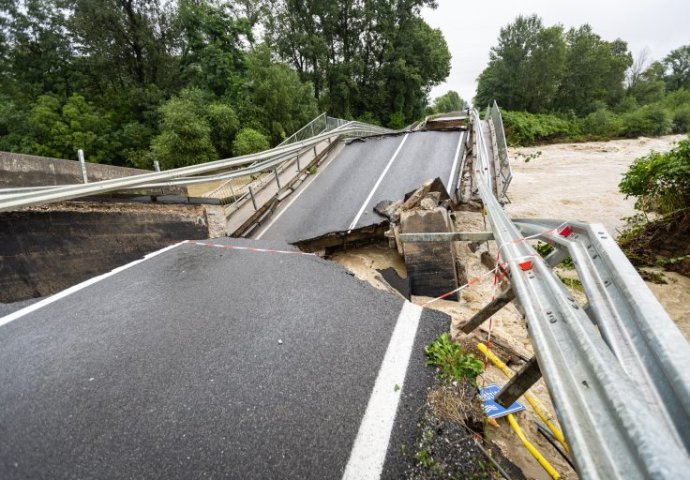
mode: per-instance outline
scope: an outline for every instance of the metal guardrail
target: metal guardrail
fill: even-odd
[[[204,195],[207,198],[216,198],[220,200],[222,204],[236,205],[245,200],[251,191],[255,192],[263,187],[273,179],[276,171],[280,174],[293,162],[287,162],[283,163],[272,172],[266,172],[258,176],[257,178],[250,176],[229,179],[221,185]],[[336,129],[344,125],[349,122],[342,119],[330,117],[323,113],[279,144],[279,146],[292,144],[297,142],[306,140],[322,133]],[[295,158],[299,171],[299,152]]]
[[[512,180],[512,171],[508,155],[507,145],[502,116],[495,100],[489,111],[488,119],[492,124],[498,160],[496,167],[497,192],[501,201],[507,200],[507,190]]]
[[[604,230],[592,226],[587,237],[596,253],[587,256],[594,261],[600,257],[607,266],[590,264],[581,251],[575,254],[585,280],[589,303],[584,309],[573,299],[547,263],[529,244],[515,225],[505,214],[493,191],[486,145],[478,112],[474,110],[472,114],[477,144],[474,170],[479,194],[484,204],[502,259],[508,266],[512,287],[525,313],[529,334],[572,452],[581,478],[621,479],[654,478],[682,478],[690,469],[690,457],[687,449],[689,400],[688,359],[688,345],[670,320],[654,306],[644,284],[625,278],[638,275],[630,271],[622,253]],[[606,291],[610,284],[616,285],[615,290]],[[523,268],[527,260],[531,268]]]
[[[305,140],[319,134],[339,127],[347,123],[347,121],[342,119],[327,116],[326,113],[323,113],[317,117],[279,144],[279,146],[293,143]]]
[[[392,133],[392,130],[359,122],[343,122],[339,126],[304,140],[299,140],[262,152],[159,172],[155,172],[85,184],[50,187],[39,187],[31,191],[15,193],[7,192],[0,197],[0,211],[8,211],[20,208],[79,198],[91,195],[97,195],[111,192],[196,184],[229,179],[256,174],[274,169],[302,152],[330,139],[332,141],[345,137],[360,137]]]

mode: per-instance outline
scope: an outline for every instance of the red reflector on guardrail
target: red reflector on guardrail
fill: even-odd
[[[569,226],[565,226],[564,228],[559,231],[559,234],[564,237],[568,237],[572,232],[572,228]]]

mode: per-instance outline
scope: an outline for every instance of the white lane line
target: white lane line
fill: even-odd
[[[460,138],[459,138],[454,157],[454,159],[449,179],[447,185],[448,192],[452,195],[452,192],[454,189],[453,181],[455,176],[455,173],[459,159],[462,143],[465,136],[465,132],[460,132]]]
[[[374,194],[380,185],[384,177],[388,171],[398,155],[410,133],[406,133],[401,142],[378,179],[376,183],[361,207],[355,218],[348,228],[348,233],[352,231],[356,226],[359,220]]]
[[[342,478],[346,480],[372,480],[380,478],[385,460],[400,398],[420,319],[423,309],[419,306],[405,301],[390,340],[352,450]]]
[[[0,318],[0,327],[39,309],[44,307],[98,282],[145,261],[172,249],[186,242],[187,241],[183,241],[148,254],[142,258],[122,266],[116,268],[104,274],[92,278],[57,293],[41,301],[35,303],[17,311]]]
[[[321,173],[323,171],[331,164],[335,157],[337,157],[339,152],[335,152],[337,153],[331,157],[328,162],[323,165],[312,178],[311,181],[302,188],[288,203],[280,212],[278,212],[266,226],[255,238],[257,240],[261,239],[261,238],[271,227],[289,208],[301,195],[316,179]]]

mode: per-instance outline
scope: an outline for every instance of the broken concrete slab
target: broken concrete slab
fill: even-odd
[[[429,243],[407,243],[403,245],[404,256],[410,282],[410,290],[413,295],[436,297],[456,289],[458,285],[458,279],[456,267],[455,251],[451,242],[433,242]],[[441,206],[431,210],[422,210],[406,211],[401,213],[401,233],[449,232],[454,229],[447,210]],[[456,301],[459,295],[453,294],[447,298]]]

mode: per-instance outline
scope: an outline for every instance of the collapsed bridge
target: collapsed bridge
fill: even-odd
[[[397,200],[429,178],[438,177],[456,202],[482,202],[500,257],[510,283],[509,299],[515,299],[524,312],[536,357],[497,397],[509,403],[526,390],[540,373],[546,380],[581,478],[677,478],[690,468],[688,457],[690,417],[690,352],[686,341],[602,226],[562,220],[509,219],[502,210],[511,176],[499,110],[495,104],[482,121],[477,111],[471,111],[469,130],[395,132],[361,123],[319,117],[279,147],[266,152],[174,170],[77,185],[0,191],[0,211],[98,195],[222,182],[212,193],[227,203],[227,234],[248,239],[182,244],[120,272],[47,299],[0,319],[0,359],[7,366],[1,424],[12,435],[0,440],[3,475],[11,479],[33,471],[24,465],[57,462],[59,452],[74,460],[75,470],[61,470],[64,476],[94,468],[104,476],[116,476],[107,463],[88,463],[108,451],[127,455],[131,476],[164,466],[138,452],[160,442],[155,451],[169,463],[181,462],[171,476],[181,478],[201,468],[228,475],[277,475],[310,477],[395,478],[400,459],[395,456],[394,439],[410,437],[403,424],[419,399],[420,380],[414,376],[424,361],[413,352],[441,330],[444,319],[394,298],[374,295],[286,243],[327,238],[321,247],[357,243],[359,233],[384,221],[373,210],[383,200]],[[402,395],[386,413],[388,433],[365,444],[359,443],[377,401],[378,378],[386,378],[388,353],[409,344],[404,371],[389,373],[402,387]],[[587,305],[577,305],[551,269],[570,255],[587,294]],[[259,441],[237,448],[241,436],[228,436],[211,425],[219,415],[242,434],[263,435],[267,430],[287,443],[280,459],[270,457],[276,446]],[[300,441],[321,449],[336,433],[342,440],[324,455],[330,460],[298,468]],[[468,232],[401,233],[402,244],[465,240]],[[179,458],[170,452],[192,452],[194,443],[177,438],[176,417],[201,446],[197,457]],[[313,389],[308,377],[332,376],[334,371],[346,377],[348,385],[360,384],[355,393],[338,381]],[[305,427],[306,405],[337,431]],[[468,332],[500,307],[501,298],[466,323]],[[553,244],[556,250],[543,260],[528,242],[537,239]],[[265,468],[242,462],[249,447],[265,454]],[[225,470],[219,446],[236,447],[233,471]],[[418,322],[422,315],[434,320],[403,335],[404,321]],[[183,299],[204,298],[202,310],[186,307]],[[220,399],[237,385],[243,386],[225,407]],[[67,444],[60,427],[74,415]],[[109,405],[105,426],[98,424],[101,406]],[[244,188],[233,181],[250,176],[259,176]],[[347,395],[347,407],[336,409],[338,395]],[[361,450],[369,448],[378,452],[372,463]],[[294,351],[274,351],[294,339]],[[275,427],[270,419],[284,415],[286,424]],[[231,377],[218,387],[209,385],[222,375]],[[266,361],[243,363],[256,352]],[[227,343],[244,352],[238,356],[222,346]],[[252,250],[270,253],[273,257],[251,257]],[[166,426],[158,439],[153,437],[157,425]],[[295,431],[299,433],[294,445],[286,439]],[[245,320],[249,318],[264,320],[265,327]],[[362,339],[383,337],[380,345]],[[166,370],[172,362],[181,377]],[[75,397],[86,413],[79,417]],[[41,432],[40,422],[50,427],[46,436]],[[199,412],[198,417],[188,413],[187,405]],[[321,359],[323,370],[308,357]],[[173,392],[176,401],[162,400]],[[50,338],[69,346],[68,352]],[[150,422],[135,426],[151,414]],[[116,298],[102,300],[115,290]]]

